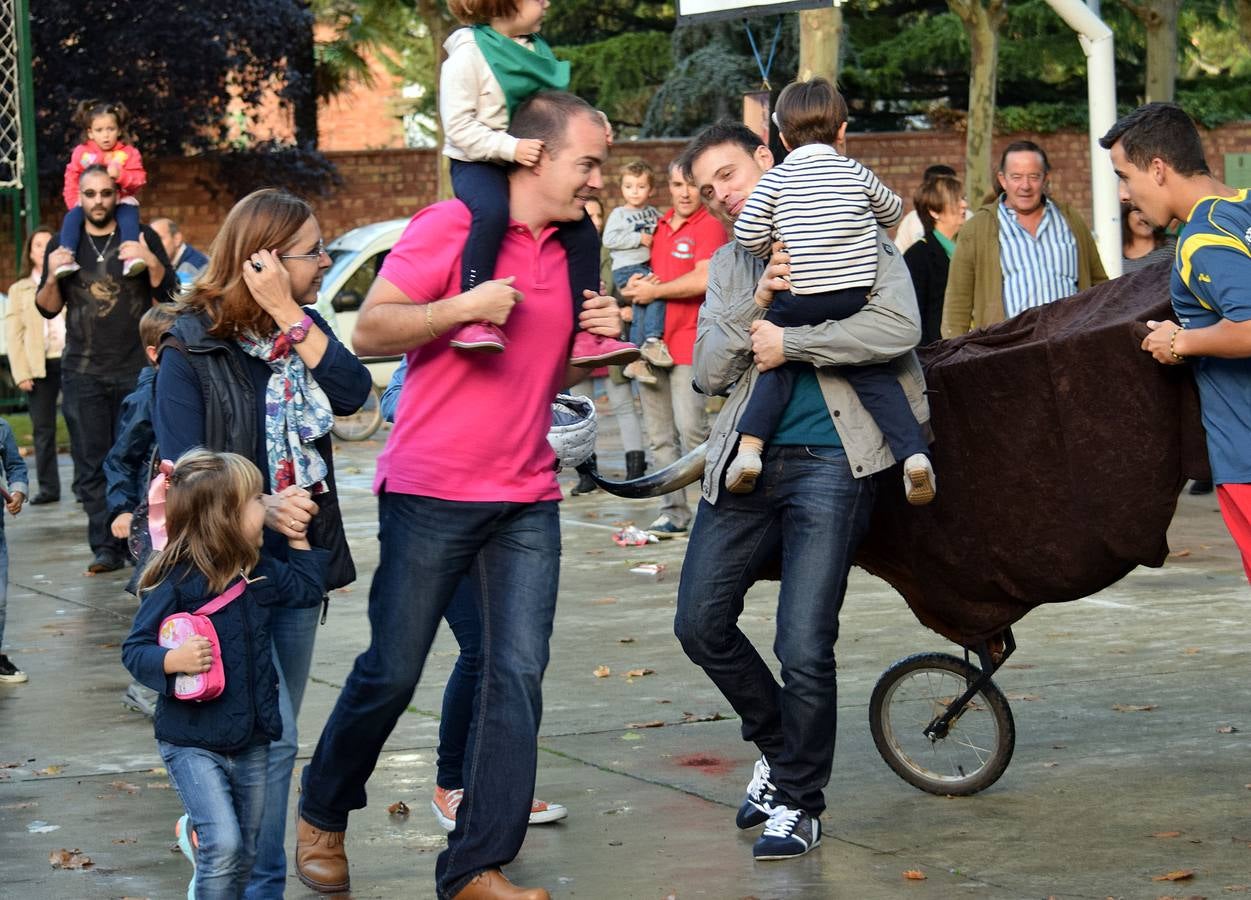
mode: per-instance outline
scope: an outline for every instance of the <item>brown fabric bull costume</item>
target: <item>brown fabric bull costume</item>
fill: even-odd
[[[1169,319],[1168,263],[1161,263],[979,331],[918,349],[926,373],[935,442],[931,448],[940,491],[931,506],[910,507],[899,489],[897,467],[883,474],[872,525],[855,562],[899,590],[921,623],[966,648],[990,639],[1040,604],[1080,599],[1115,583],[1138,565],[1160,566],[1168,554],[1166,533],[1186,478],[1208,478],[1207,456],[1194,382],[1187,367],[1163,367],[1140,349],[1147,319]],[[617,485],[597,479],[606,489],[625,496],[651,496],[700,477],[703,456],[697,451],[665,470],[638,481]]]

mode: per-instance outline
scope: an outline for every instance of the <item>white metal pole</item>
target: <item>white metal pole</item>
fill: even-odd
[[[1088,91],[1093,229],[1104,267],[1110,278],[1121,274],[1122,251],[1119,191],[1108,153],[1099,146],[1098,139],[1116,122],[1116,100],[1113,32],[1082,0],[1047,0],[1048,4],[1077,32],[1088,63]]]

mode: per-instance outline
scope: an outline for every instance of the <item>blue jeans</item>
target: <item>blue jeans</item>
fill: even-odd
[[[129,241],[138,241],[141,233],[139,207],[133,204],[119,203],[115,206],[115,218],[119,231],[118,240],[119,244]],[[82,239],[85,215],[81,205],[76,205],[68,210],[62,222],[59,237],[59,246],[75,251]]]
[[[534,786],[542,677],[547,664],[559,573],[560,539],[556,503],[456,502],[383,491],[379,495],[380,558],[369,596],[371,646],[357,658],[304,775],[300,810],[304,820],[324,831],[345,831],[349,812],[367,805],[365,786],[388,736],[411,699],[440,622],[461,580],[467,575],[476,582],[481,630],[481,673],[465,757],[466,789],[448,845],[436,864],[436,888],[441,899],[455,894],[479,872],[508,864],[524,841]]]
[[[196,857],[196,900],[236,899],[242,896],[252,867],[265,799],[265,774],[269,748],[265,743],[231,755],[159,741],[158,746],[168,772],[198,838]]]
[[[248,900],[281,900],[286,886],[287,857],[284,846],[290,793],[290,784],[298,748],[297,720],[310,668],[321,607],[300,609],[277,606],[271,610],[270,629],[275,662],[279,678],[279,706],[282,723],[282,738],[271,743],[266,776],[266,797],[255,861],[245,895]]]
[[[3,522],[0,522],[0,650],[3,650],[3,640],[7,614],[8,550],[4,531]],[[4,510],[0,507],[0,515],[4,515]]]
[[[444,616],[459,646],[459,656],[446,683],[442,702],[437,753],[436,784],[447,790],[464,788],[467,780],[465,770],[466,749],[474,715],[474,707],[480,670],[482,629],[478,614],[477,584],[472,577],[465,577],[457,588]]]
[[[842,448],[780,446],[767,448],[762,473],[752,494],[732,494],[723,490],[716,505],[701,501],[689,541],[678,592],[675,632],[688,658],[702,667],[741,718],[743,739],[755,743],[770,764],[779,802],[818,815],[826,808],[823,790],[831,773],[836,731],[836,670],[834,648],[850,565],[870,520],[875,493],[873,478],[855,479]],[[780,556],[783,568],[777,607],[774,652],[781,665],[782,685],[777,684],[770,668],[738,626],[746,592],[764,565]]]

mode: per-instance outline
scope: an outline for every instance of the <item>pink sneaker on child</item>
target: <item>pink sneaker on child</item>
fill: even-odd
[[[605,365],[623,365],[640,358],[640,350],[632,344],[583,331],[579,331],[575,336],[569,362],[574,366],[590,368],[595,368]]]
[[[464,325],[455,330],[450,341],[451,346],[461,349],[496,353],[504,351],[507,341],[506,337],[498,327],[488,322],[477,322]]]

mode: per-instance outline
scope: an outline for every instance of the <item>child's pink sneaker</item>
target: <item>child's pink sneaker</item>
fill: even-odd
[[[607,365],[623,365],[640,358],[640,350],[632,344],[583,331],[579,331],[575,336],[569,362],[574,366],[592,368]]]
[[[450,342],[451,346],[461,349],[495,353],[503,352],[506,346],[507,340],[502,331],[496,326],[488,322],[476,322],[461,326],[454,332]]]

